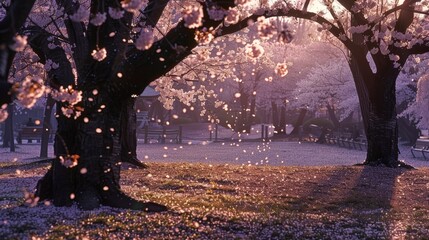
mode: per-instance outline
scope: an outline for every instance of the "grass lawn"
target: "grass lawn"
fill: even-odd
[[[158,202],[171,207],[169,212],[154,214],[103,207],[94,211],[79,211],[75,206],[70,208],[57,208],[40,204],[35,207],[21,206],[23,202],[23,189],[31,189],[45,171],[47,165],[25,166],[0,166],[0,239],[44,238],[91,239],[95,238],[116,239],[133,238],[156,239],[352,239],[429,239],[429,168],[422,168],[418,170],[406,170],[370,167],[259,167],[251,166],[167,163],[152,163],[147,170],[130,169],[122,172],[122,189],[130,195],[141,200]]]

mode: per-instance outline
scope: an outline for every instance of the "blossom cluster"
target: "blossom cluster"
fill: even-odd
[[[124,13],[125,12],[119,9],[109,7],[108,12],[111,18],[114,19],[119,19],[123,17]]]
[[[61,107],[62,112],[64,116],[69,117],[74,116],[75,119],[79,117],[81,115],[81,111],[82,109],[76,107],[75,105],[79,103],[82,99],[82,92],[76,90],[71,87],[73,86],[68,86],[67,88],[63,88],[62,86],[57,90],[53,90],[51,93],[52,97],[56,100],[62,102],[68,103],[68,105],[66,106]]]
[[[147,28],[142,28],[140,34],[135,43],[136,48],[140,50],[145,50],[149,49],[152,45],[154,41],[154,33],[152,28],[145,27]]]
[[[6,120],[8,116],[7,107],[8,105],[7,104],[3,104],[0,109],[0,122],[2,122]]]
[[[253,59],[256,59],[261,57],[264,53],[264,49],[261,45],[259,40],[254,40],[252,44],[247,44],[245,47],[245,54],[249,57]]]
[[[203,10],[201,6],[194,6],[188,5],[183,9],[182,14],[185,26],[189,28],[197,28],[201,26],[202,26],[202,20],[204,15]]]
[[[227,12],[226,16],[224,20],[224,22],[226,26],[230,25],[235,24],[239,21],[240,15],[240,14],[237,8],[230,8]]]
[[[20,52],[24,50],[27,44],[27,36],[16,35],[13,40],[14,40],[14,43],[9,46],[13,51]]]
[[[82,22],[88,20],[89,18],[90,13],[88,8],[87,8],[82,5],[81,5],[77,11],[73,14],[68,17],[73,21],[78,22]]]
[[[201,31],[197,30],[195,35],[195,39],[199,44],[206,45],[210,43],[214,38],[214,31],[212,27],[210,29],[204,28]]]
[[[145,0],[124,0],[120,2],[122,3],[121,4],[122,8],[129,12],[136,13],[141,9],[142,9],[146,2]]]
[[[288,71],[288,67],[286,63],[278,63],[275,68],[275,73],[281,77],[283,77],[287,75]]]
[[[94,25],[95,26],[100,26],[105,22],[107,18],[106,13],[96,13],[95,16],[92,17],[90,21],[90,23]]]
[[[220,8],[212,8],[208,9],[208,12],[210,19],[217,21],[219,21],[223,19],[226,14],[226,11]]]
[[[257,19],[257,24],[258,34],[261,39],[269,39],[276,35],[277,33],[277,28],[267,19],[263,16],[262,16]]]
[[[78,165],[78,160],[80,157],[79,155],[76,154],[72,155],[60,156],[59,158],[62,165],[68,168],[72,168]]]
[[[91,54],[91,55],[95,60],[100,61],[104,60],[107,56],[107,52],[105,48],[101,48],[103,49],[93,50]]]
[[[21,82],[16,83],[13,87],[13,91],[15,92],[16,97],[18,100],[24,107],[29,108],[33,107],[37,100],[38,99],[45,93],[45,86],[43,81],[41,77],[35,76],[28,76]]]

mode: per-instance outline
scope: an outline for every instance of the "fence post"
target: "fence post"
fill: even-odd
[[[269,125],[265,126],[265,140],[268,140],[269,136],[268,126]]]
[[[166,129],[164,125],[163,128],[161,138],[161,143],[165,143],[166,135]]]
[[[265,132],[265,128],[263,124],[261,126],[261,139],[264,140],[265,135],[264,130]]]
[[[146,126],[148,125],[144,126],[144,143],[147,144],[148,142],[148,126]]]
[[[218,140],[218,125],[216,122],[215,127],[215,142],[219,141]]]
[[[179,126],[179,136],[178,143],[181,144],[182,142],[182,126]]]

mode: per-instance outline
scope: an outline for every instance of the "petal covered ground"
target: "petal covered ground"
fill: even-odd
[[[155,214],[107,208],[101,208],[95,211],[79,211],[76,207],[66,208],[57,208],[40,204],[34,207],[19,206],[24,203],[22,189],[31,189],[48,165],[39,164],[23,166],[17,163],[4,164],[0,171],[0,239],[18,239],[35,237],[46,238],[90,239],[97,238],[122,239],[129,238],[160,239],[356,239],[423,239],[429,235],[429,169],[407,170],[367,167],[346,167],[342,166],[310,167],[245,166],[224,164],[216,165],[193,163],[151,163],[148,170],[133,169],[124,171],[122,182],[123,190],[135,198],[167,204],[170,208],[170,212]]]

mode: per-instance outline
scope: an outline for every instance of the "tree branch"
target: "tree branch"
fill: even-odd
[[[36,0],[16,0],[11,2],[11,4],[7,10],[6,15],[0,23],[0,82],[6,82],[8,77],[10,67],[11,67],[15,54],[15,52],[9,48],[8,44],[11,44],[13,38],[16,34],[18,30],[22,27],[30,12]]]
[[[42,64],[45,64],[48,59],[52,60],[55,63],[59,64],[59,68],[52,68],[47,72],[50,85],[54,88],[59,88],[59,86],[67,87],[67,86],[75,84],[74,78],[75,79],[74,75],[72,71],[71,65],[63,48],[58,47],[51,49],[47,46],[50,42],[46,39],[52,34],[37,26],[32,26],[25,29],[30,33],[29,38],[29,43],[33,50],[38,56]],[[54,39],[54,44],[60,45],[59,44],[58,40]]]
[[[300,18],[310,20],[318,23],[323,26],[327,26],[327,30],[331,33],[342,42],[347,48],[351,48],[353,44],[347,36],[345,32],[335,25],[323,17],[315,13],[311,12],[306,12],[293,8],[291,9],[278,9],[274,11],[272,10],[266,11],[262,13],[258,14],[254,14],[242,20],[236,24],[226,27],[222,27],[216,35],[216,37],[222,36],[234,33],[247,27],[249,21],[255,22],[259,17],[264,16],[268,18],[271,17],[280,17],[278,16],[293,17]]]
[[[109,93],[118,98],[126,98],[133,94],[140,94],[148,84],[168,72],[185,58],[192,53],[192,49],[196,47],[198,43],[195,39],[196,32],[200,31],[204,28],[208,29],[217,27],[222,21],[211,20],[204,6],[204,13],[203,26],[196,29],[191,29],[185,26],[183,20],[175,27],[168,32],[165,37],[156,42],[147,50],[143,51],[139,51],[133,46],[129,56],[125,61],[120,71],[124,73],[122,78],[115,76],[112,81],[107,84],[106,88]],[[234,0],[212,0],[209,4],[216,4],[224,9],[234,6]],[[201,4],[208,4],[206,2]]]

